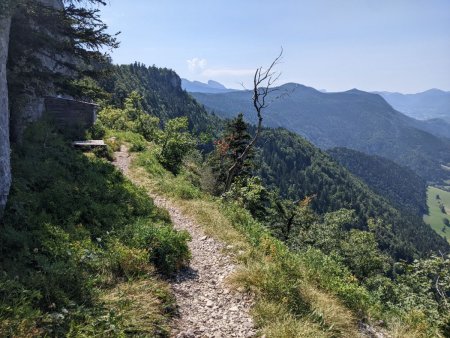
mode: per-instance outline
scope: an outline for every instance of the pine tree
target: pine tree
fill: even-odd
[[[227,169],[234,163],[235,163],[245,150],[251,140],[251,136],[249,133],[247,124],[244,120],[242,112],[237,117],[229,121],[226,126],[222,138],[215,142],[215,150],[210,159],[211,165],[215,174],[216,184],[216,193],[220,194],[224,192],[227,178]],[[254,152],[252,149],[249,153],[245,160],[237,167],[234,180],[239,179],[243,180],[251,176],[253,166]]]
[[[229,142],[229,156],[232,161],[236,161],[242,154],[249,143],[251,139],[251,135],[249,133],[247,124],[244,120],[242,112],[237,117],[230,121],[226,128],[226,134],[228,138]],[[254,150],[252,149],[247,157],[239,168],[236,177],[246,177],[250,175],[253,164],[254,154]]]

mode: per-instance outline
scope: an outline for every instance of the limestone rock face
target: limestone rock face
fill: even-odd
[[[11,17],[0,17],[0,214],[6,203],[10,187],[11,181],[10,154],[9,129],[9,116],[8,93],[6,67],[8,52]]]
[[[0,214],[6,204],[11,182],[10,149],[10,118],[8,94],[7,75],[6,65],[7,63],[9,42],[11,23],[11,15],[6,16],[2,15],[0,18]],[[36,120],[41,117],[44,107],[44,99],[33,94],[27,97],[27,103],[21,112],[17,125],[18,129],[22,130],[27,121]],[[64,8],[62,0],[35,0],[44,5],[60,10]]]
[[[27,92],[21,95],[20,99],[21,103],[20,109],[16,109],[12,117],[10,129],[11,131],[11,139],[15,141],[19,141],[27,124],[31,122],[36,121],[42,117],[45,108],[44,103],[44,99],[42,96],[35,93],[33,88],[27,88]],[[37,53],[35,56],[39,59],[44,67],[55,72],[63,73],[67,72],[67,69],[57,65],[53,59],[43,54]],[[57,10],[64,10],[63,0],[34,0],[44,6],[53,8]],[[54,91],[50,89],[53,85],[49,82],[47,85],[49,89],[46,95],[55,95]],[[61,57],[61,61],[67,61],[65,58]],[[40,29],[37,26],[36,29]]]

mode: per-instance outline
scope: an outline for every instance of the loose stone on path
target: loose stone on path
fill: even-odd
[[[249,313],[252,303],[251,296],[229,289],[225,283],[226,278],[235,271],[236,267],[231,258],[223,253],[223,244],[205,235],[198,225],[182,214],[180,210],[171,204],[167,199],[154,195],[150,195],[158,207],[166,209],[169,213],[175,228],[179,230],[187,230],[193,238],[189,245],[192,256],[189,268],[180,272],[171,284],[177,303],[179,316],[175,320],[174,324],[173,337],[180,338],[195,338],[199,337],[218,338],[226,338],[231,337],[242,338],[253,337],[256,333],[252,319]],[[122,146],[119,152],[114,153],[116,158],[114,163],[123,173],[127,175],[131,160],[127,148]]]
[[[217,241],[204,235],[200,228],[184,215],[166,199],[157,196],[153,196],[155,204],[160,207],[168,210],[175,228],[181,230],[188,230],[193,239],[189,244],[192,255],[192,259],[189,268],[179,273],[172,285],[179,309],[179,317],[175,322],[174,337],[179,338],[202,337],[253,337],[256,333],[249,311],[252,305],[252,300],[250,296],[229,289],[225,284],[226,279],[236,268],[232,260],[222,252],[224,245]]]

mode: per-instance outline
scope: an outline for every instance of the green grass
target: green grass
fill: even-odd
[[[22,145],[14,147],[12,160],[14,176],[10,196],[1,222],[0,243],[0,337],[68,336],[73,337],[116,337],[135,336],[168,337],[170,330],[169,324],[174,311],[174,300],[167,284],[159,274],[169,275],[189,261],[188,234],[174,230],[167,212],[156,207],[146,192],[133,184],[108,162],[91,154],[86,155],[70,147],[70,142],[43,123],[28,127]]]
[[[105,140],[107,144],[111,147],[113,151],[118,151],[120,148],[120,144],[127,143],[130,151],[135,152],[139,152],[145,150],[147,146],[147,143],[145,139],[142,135],[129,131],[106,130]]]
[[[440,235],[446,238],[450,243],[450,227],[446,226],[443,220],[446,219],[450,221],[450,192],[446,191],[430,186],[427,191],[427,202],[429,209],[429,215],[424,215],[424,221],[428,224]],[[441,203],[445,207],[447,214],[442,213],[440,206]],[[435,197],[439,194],[440,200]],[[442,230],[445,229],[445,231]]]

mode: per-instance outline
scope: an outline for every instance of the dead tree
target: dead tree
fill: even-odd
[[[227,175],[225,187],[225,192],[229,190],[234,179],[241,169],[250,152],[255,145],[260,135],[262,129],[263,111],[270,104],[269,95],[273,92],[277,90],[277,88],[273,88],[274,83],[278,80],[281,74],[278,72],[274,71],[275,66],[280,62],[283,52],[282,48],[280,53],[266,70],[260,67],[255,71],[253,83],[253,94],[252,98],[253,106],[256,112],[258,120],[256,131],[253,137],[244,150],[237,158],[227,171]]]

